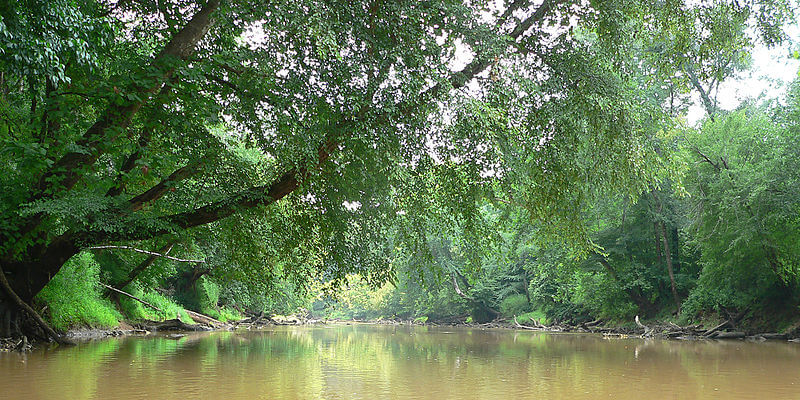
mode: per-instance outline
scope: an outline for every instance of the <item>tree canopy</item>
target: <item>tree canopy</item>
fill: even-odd
[[[584,211],[599,200],[619,194],[631,198],[676,177],[666,140],[690,91],[698,91],[705,100],[721,80],[746,64],[748,48],[757,40],[770,44],[783,40],[782,23],[793,15],[788,2],[778,1],[476,1],[276,1],[34,0],[4,3],[0,10],[0,179],[3,189],[0,198],[0,265],[20,298],[31,301],[70,258],[92,246],[127,243],[155,250],[177,240],[216,260],[220,272],[239,279],[278,276],[339,282],[355,271],[378,283],[392,276],[393,249],[430,242],[426,227],[459,227],[479,238],[484,202],[520,207],[540,237],[576,244],[582,253],[594,247]]]

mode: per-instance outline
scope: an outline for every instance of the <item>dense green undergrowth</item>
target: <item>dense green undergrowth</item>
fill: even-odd
[[[89,253],[82,253],[67,262],[64,266],[37,297],[37,302],[45,307],[45,316],[55,329],[62,330],[80,326],[96,328],[108,328],[116,326],[123,317],[110,300],[102,296],[101,288],[98,284],[100,267]]]
[[[117,326],[123,320],[134,322],[145,320],[161,321],[176,318],[187,324],[194,324],[185,307],[195,309],[199,312],[224,322],[242,319],[241,313],[228,307],[217,306],[219,299],[219,286],[209,280],[202,280],[196,293],[179,296],[184,299],[188,297],[195,299],[191,307],[179,303],[179,301],[152,288],[146,289],[139,283],[135,282],[125,287],[124,291],[157,308],[157,310],[129,297],[106,291],[101,285],[101,267],[91,254],[84,252],[71,259],[36,298],[36,302],[44,312],[44,316],[55,329],[63,331],[73,328],[111,328]]]

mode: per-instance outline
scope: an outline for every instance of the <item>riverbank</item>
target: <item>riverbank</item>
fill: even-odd
[[[285,316],[259,314],[237,321],[222,323],[204,315],[192,312],[195,319],[195,324],[188,324],[176,319],[161,321],[121,321],[118,326],[106,329],[83,327],[73,327],[62,334],[65,339],[72,342],[81,342],[116,337],[141,335],[142,336],[166,332],[177,334],[202,331],[226,331],[262,329],[273,326],[291,325],[342,324],[429,326],[434,327],[456,327],[476,329],[497,329],[533,331],[547,333],[585,333],[602,335],[609,338],[652,338],[678,340],[742,340],[755,341],[776,340],[800,342],[800,322],[789,324],[785,330],[776,332],[758,331],[746,327],[747,322],[733,318],[714,323],[680,326],[672,322],[655,320],[641,321],[637,319],[630,323],[609,323],[599,320],[575,324],[555,324],[546,326],[533,321],[529,323],[519,323],[514,317],[510,320],[501,319],[486,323],[476,323],[461,321],[431,321],[388,319],[364,320],[329,319],[310,319],[295,315]],[[0,339],[0,351],[28,351],[37,346],[50,343],[42,340],[22,336]]]
[[[490,328],[533,331],[555,333],[579,333],[600,334],[607,337],[615,337],[626,338],[635,337],[680,340],[732,340],[737,339],[754,341],[777,340],[800,342],[800,321],[789,325],[782,331],[757,330],[747,325],[746,321],[738,320],[734,317],[713,323],[680,326],[670,321],[659,321],[655,320],[641,321],[637,318],[630,323],[619,323],[609,324],[599,320],[592,321],[579,324],[556,324],[547,326],[534,322],[530,324],[521,324],[514,318],[510,320],[497,320],[486,323],[448,322],[382,319],[361,321],[355,320],[328,320],[329,322],[392,325],[445,326],[484,329]]]

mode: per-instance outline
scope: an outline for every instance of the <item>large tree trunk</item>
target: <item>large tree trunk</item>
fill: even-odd
[[[670,248],[670,241],[666,233],[665,223],[664,225],[663,221],[660,225],[660,229],[665,255],[667,269],[670,280],[671,286],[671,290],[676,307],[677,310],[680,311],[680,301],[677,292],[676,288],[676,284],[674,275],[672,258]]]
[[[654,188],[651,193],[656,209],[656,216],[657,220],[654,223],[657,237],[660,237],[663,248],[666,265],[669,278],[674,302],[678,311],[680,310],[680,301],[677,293],[674,275],[673,263],[670,245],[670,241],[667,235],[666,224],[664,221],[663,212],[663,205]],[[659,264],[661,263],[660,256],[659,258]]]
[[[219,6],[219,0],[209,0],[201,10],[168,42],[164,48],[154,59],[150,67],[159,71],[159,77],[150,85],[130,89],[142,95],[142,100],[122,105],[111,105],[76,143],[82,150],[78,152],[68,152],[41,176],[28,201],[51,198],[58,193],[70,190],[82,177],[84,168],[94,163],[103,152],[103,147],[112,140],[115,133],[122,132],[150,95],[160,89],[166,80],[173,75],[175,67],[172,59],[186,60],[192,55],[197,44],[205,35],[213,24],[212,15]],[[78,238],[73,235],[65,234],[55,239],[47,245],[39,244],[31,246],[25,254],[12,256],[8,255],[0,255],[0,262],[7,273],[7,278],[10,286],[24,302],[29,303],[58,271],[65,262],[79,251]],[[6,240],[29,240],[34,243],[46,243],[46,233],[36,231],[45,216],[40,213],[17,221],[17,227],[3,235]]]

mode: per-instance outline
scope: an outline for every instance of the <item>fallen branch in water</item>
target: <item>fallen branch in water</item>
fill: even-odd
[[[703,335],[704,337],[708,337],[712,335],[729,324],[730,324],[731,320],[726,320],[718,325],[704,332]]]
[[[153,321],[144,321],[137,325],[141,328],[150,331],[209,331],[213,329],[202,324],[191,325],[187,324],[177,319],[172,319],[161,322]]]
[[[120,249],[129,250],[153,256],[162,257],[174,261],[178,262],[191,263],[205,263],[205,260],[182,259],[164,254],[159,253],[141,249],[129,246],[116,246],[108,245],[106,246],[95,246],[87,248],[93,250],[116,249]]]

